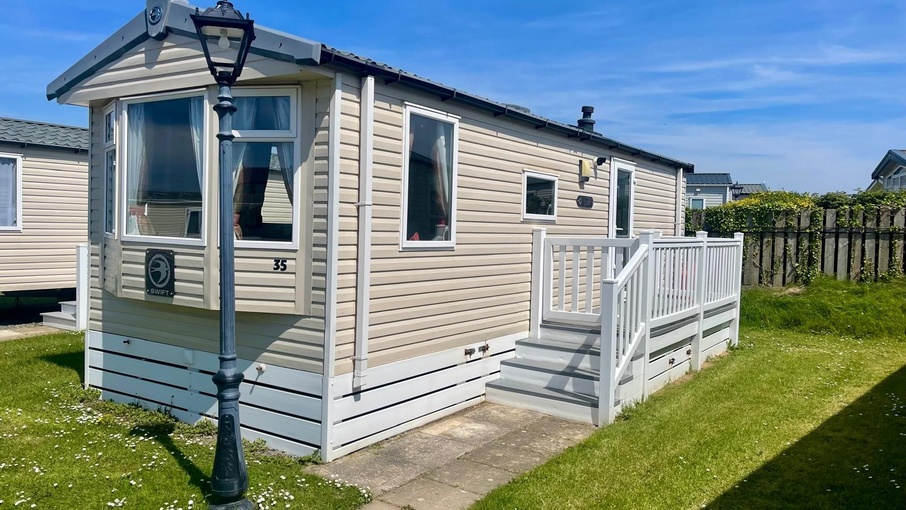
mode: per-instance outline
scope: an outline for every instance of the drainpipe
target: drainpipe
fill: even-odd
[[[374,105],[374,76],[367,76],[362,79],[360,107],[360,152],[358,218],[358,244],[357,265],[355,349],[353,359],[353,388],[360,388],[366,385],[366,376],[368,360],[369,318],[372,219],[372,199]]]

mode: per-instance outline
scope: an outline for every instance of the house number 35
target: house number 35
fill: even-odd
[[[273,271],[277,271],[284,272],[287,270],[287,259],[273,259],[274,264],[273,267]]]

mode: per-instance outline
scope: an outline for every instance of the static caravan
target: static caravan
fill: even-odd
[[[256,26],[257,37],[236,87],[233,169],[237,348],[244,376],[240,409],[243,435],[298,454],[315,452],[329,460],[484,400],[493,383],[501,400],[517,382],[501,379],[501,366],[518,358],[517,343],[574,311],[580,322],[607,316],[617,301],[602,293],[601,278],[631,278],[631,292],[644,292],[634,270],[648,263],[653,229],[671,236],[683,232],[683,176],[692,165],[617,142],[594,131],[588,110],[578,127],[551,121],[520,107],[497,103],[322,44]],[[49,99],[88,107],[91,140],[90,251],[91,266],[89,331],[86,336],[86,382],[111,399],[165,408],[186,422],[216,417],[215,388],[210,378],[217,369],[219,296],[217,210],[216,92],[189,16],[196,9],[181,2],[151,0],[143,11],[48,86]],[[172,254],[172,288],[161,293],[151,272],[160,253]],[[601,415],[585,395],[572,403],[580,420],[605,422],[619,401]],[[705,259],[692,257],[703,240],[680,240],[687,265]],[[626,347],[645,344],[647,330],[636,323]],[[692,304],[692,287],[676,288],[672,300]],[[720,306],[727,304],[735,285],[722,286]],[[560,330],[557,338],[588,338],[588,324],[582,335]],[[691,273],[676,271],[675,282],[695,283]],[[736,263],[727,251],[726,270]],[[587,353],[599,347],[575,345]]]
[[[76,245],[87,242],[88,188],[88,129],[0,117],[0,293],[8,295],[76,288]]]

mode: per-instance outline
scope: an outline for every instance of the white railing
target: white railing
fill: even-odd
[[[572,237],[547,237],[544,228],[534,231],[531,324],[531,334],[538,338],[542,322],[549,321],[585,325],[601,325],[601,357],[598,423],[609,423],[615,417],[614,392],[639,347],[645,345],[645,359],[643,365],[647,370],[650,332],[656,327],[697,322],[692,342],[691,366],[694,371],[701,367],[703,325],[706,312],[717,313],[732,304],[737,309],[730,326],[730,341],[734,346],[738,340],[738,309],[741,287],[743,236],[738,233],[731,239],[708,239],[706,232],[699,232],[696,238],[682,237],[662,238],[659,232],[643,232],[638,239],[603,239]],[[647,395],[647,376],[643,374],[646,383],[641,398]]]

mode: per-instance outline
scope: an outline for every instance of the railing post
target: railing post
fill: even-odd
[[[547,269],[544,262],[545,256],[544,249],[546,233],[546,228],[534,228],[533,232],[531,296],[530,307],[530,336],[533,338],[538,338],[540,334],[540,329],[543,313],[544,294],[546,273]]]
[[[739,244],[735,247],[738,251],[735,258],[735,264],[734,272],[731,276],[734,282],[733,287],[736,294],[736,305],[735,314],[730,324],[730,344],[737,347],[739,339],[739,328],[741,308],[740,304],[741,300],[742,275],[744,246],[744,233],[736,232],[733,237]]]
[[[642,401],[646,400],[649,392],[649,378],[648,373],[651,350],[651,326],[655,284],[654,279],[654,268],[655,258],[653,254],[654,242],[658,233],[653,231],[642,231],[640,234],[640,240],[643,245],[647,245],[648,254],[644,264],[643,282],[642,286],[644,294],[643,299],[643,308],[642,317],[645,322],[644,329],[643,344],[639,347],[643,350],[642,381]]]
[[[76,285],[76,326],[77,330],[82,331],[88,329],[88,322],[90,301],[89,296],[89,276],[90,272],[88,244],[78,244],[76,258],[77,262]]]
[[[601,284],[601,326],[599,382],[599,398],[597,422],[597,427],[612,423],[615,418],[615,388],[617,327],[617,314],[618,292],[616,279],[610,278],[604,278]]]
[[[707,263],[707,232],[701,231],[696,233],[697,239],[701,240],[701,246],[697,262],[695,282],[695,301],[698,308],[697,326],[697,330],[692,342],[691,351],[691,367],[693,371],[697,371],[701,369],[702,363],[702,349],[704,309],[707,287],[710,281],[710,277],[707,273],[710,269]]]

